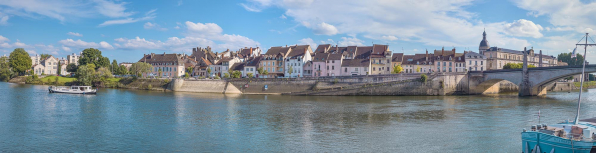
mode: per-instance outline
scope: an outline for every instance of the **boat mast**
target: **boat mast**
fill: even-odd
[[[580,90],[579,95],[577,109],[577,113],[574,122],[575,125],[577,125],[579,121],[580,110],[581,98],[583,88],[583,84],[585,79],[585,69],[586,59],[587,47],[592,45],[596,45],[596,44],[588,44],[588,41],[589,35],[590,34],[586,33],[585,39],[585,44],[575,44],[578,45],[582,45],[586,48],[583,49],[585,49],[583,57],[584,59],[582,65],[583,65],[582,70],[582,76],[580,77],[581,79]]]

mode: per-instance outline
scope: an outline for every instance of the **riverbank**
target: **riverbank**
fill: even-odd
[[[130,78],[109,78],[102,81],[93,82],[93,86],[97,87],[106,88],[134,89],[141,90],[149,90],[168,91],[168,85],[171,81],[168,79],[152,79]],[[56,76],[47,76],[40,78],[35,78],[24,76],[20,76],[15,78],[10,79],[8,82],[13,83],[27,84],[40,85],[48,85],[65,86],[78,85],[76,78]]]

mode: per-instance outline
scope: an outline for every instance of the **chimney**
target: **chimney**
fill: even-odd
[[[286,44],[286,49],[288,47]]]
[[[197,51],[197,48],[193,48],[193,53]]]
[[[426,50],[426,61],[428,61],[428,50]]]
[[[441,56],[444,56],[444,47],[443,47],[441,52]]]
[[[153,54],[152,52],[150,57],[153,58],[155,56],[154,52]]]

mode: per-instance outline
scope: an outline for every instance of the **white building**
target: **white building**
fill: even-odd
[[[465,52],[464,56],[465,60],[466,67],[468,71],[483,71],[487,69],[486,65],[487,65],[486,61],[487,57],[478,53],[473,52],[469,51],[471,52]]]
[[[56,58],[51,55],[48,57],[44,59],[40,59],[39,55],[35,55],[37,56],[31,56],[32,62],[32,67],[34,74],[38,75],[67,75],[68,73],[66,70],[66,66],[67,64],[62,61],[60,63],[60,60]],[[58,74],[58,69],[60,68],[61,69],[60,74]]]
[[[291,77],[293,78],[298,77],[302,77],[304,76],[303,71],[304,66],[307,62],[312,60],[312,56],[311,55],[312,51],[310,47],[310,45],[303,45],[299,46],[293,46],[285,58],[285,62],[286,62],[285,66],[284,75],[286,77]]]
[[[80,59],[82,52],[78,55],[75,53],[70,54],[72,55],[67,55],[67,62],[69,62],[65,64],[68,64],[73,63],[78,66],[78,60]]]

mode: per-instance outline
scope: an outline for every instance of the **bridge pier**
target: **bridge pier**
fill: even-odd
[[[531,90],[530,81],[529,79],[527,55],[528,54],[526,49],[524,46],[523,57],[523,66],[521,78],[522,76],[522,78],[520,86],[519,96],[533,96],[533,94]]]

